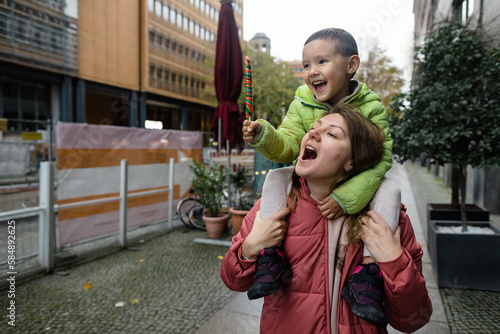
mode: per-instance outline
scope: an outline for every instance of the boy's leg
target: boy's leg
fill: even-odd
[[[290,189],[291,181],[291,176],[295,167],[285,167],[270,171],[267,175],[263,187],[262,192],[260,213],[262,218],[267,218],[282,209],[286,207],[287,203],[288,193]]]
[[[383,304],[382,300],[384,288],[382,274],[378,266],[370,254],[366,246],[364,246],[363,259],[363,263],[357,266],[354,273],[342,289],[342,296],[350,303],[353,313],[367,321],[381,328],[385,328],[387,324],[387,320],[383,311]],[[399,187],[392,181],[384,178],[381,185],[375,194],[370,205],[370,209],[377,211],[388,224],[394,232],[398,226],[401,203],[401,196]]]
[[[251,300],[263,297],[277,292],[281,283],[289,284],[291,280],[292,276],[288,263],[284,256],[283,250],[281,246],[271,247],[263,250],[257,260],[257,267],[253,283],[247,294]],[[274,170],[267,174],[262,190],[261,205],[261,217],[266,218],[286,207],[292,172],[294,167],[287,167]]]
[[[399,216],[401,208],[401,193],[400,189],[395,182],[387,178],[384,178],[380,186],[372,198],[370,205],[370,209],[378,212],[380,215],[387,223],[393,232],[396,230],[399,222]],[[363,257],[372,257],[366,246],[364,246]]]

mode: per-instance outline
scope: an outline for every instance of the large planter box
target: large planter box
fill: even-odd
[[[437,230],[437,226],[461,226],[460,221],[428,221],[428,222],[428,243],[433,269],[438,285],[442,287],[497,291],[500,291],[500,230],[495,226],[488,222],[468,222],[468,226],[475,226],[488,227],[497,233],[492,235],[484,234],[465,234],[441,232]]]
[[[427,221],[443,221],[447,220],[456,221],[461,221],[461,215],[460,208],[452,208],[450,204],[444,204],[429,203],[427,206]],[[466,213],[467,221],[484,221],[489,222],[489,211],[484,208],[474,204],[466,204]]]

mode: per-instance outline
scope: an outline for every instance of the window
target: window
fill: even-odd
[[[187,17],[185,16],[184,15],[183,24],[183,30],[188,31],[189,27],[189,21]]]
[[[162,45],[162,43],[163,39],[161,35],[157,35],[156,38],[158,47],[161,47]]]
[[[462,2],[462,6],[461,10],[462,14],[462,22],[464,25],[467,21],[472,15],[474,11],[474,0],[466,0]]]
[[[177,47],[177,43],[174,41],[173,40],[171,45],[172,47],[172,51],[176,51]]]
[[[148,9],[150,12],[154,12],[154,10],[155,0],[148,0]]]
[[[158,17],[162,17],[162,2],[160,0],[156,0],[155,3],[155,13]]]
[[[177,16],[177,26],[180,28],[182,28],[183,20],[183,15],[180,13],[178,13]]]
[[[172,82],[174,84],[176,84],[176,74],[174,71],[171,76]]]
[[[184,50],[183,45],[181,44],[179,44],[178,49],[179,54],[182,54]]]
[[[170,78],[170,72],[167,68],[164,72],[164,78],[166,82],[169,82]]]
[[[169,15],[170,15],[169,11],[169,7],[165,4],[163,6],[163,16],[164,20],[169,21]]]
[[[164,42],[165,48],[168,50],[170,47],[170,41],[168,37],[165,37]]]
[[[173,24],[175,24],[177,14],[175,10],[174,9],[170,9],[170,22]]]
[[[154,32],[150,30],[149,33],[149,41],[152,43],[154,43],[155,36]]]
[[[200,36],[200,26],[197,24],[195,24],[195,35],[198,39]]]
[[[162,68],[157,68],[156,73],[157,78],[160,82],[162,78]]]
[[[155,70],[155,66],[151,64],[149,66],[149,77],[152,78],[154,77]]]

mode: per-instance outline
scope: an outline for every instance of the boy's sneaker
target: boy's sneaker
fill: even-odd
[[[382,297],[384,289],[382,275],[378,266],[376,263],[358,265],[354,273],[349,280],[343,287],[341,294],[349,303],[354,314],[372,324],[385,329],[387,325],[387,320],[383,310],[383,302]]]
[[[249,300],[257,299],[277,292],[281,283],[290,284],[292,278],[292,274],[289,265],[284,256],[283,249],[280,247],[273,247],[271,248],[267,248],[263,250],[257,260],[257,266],[256,273],[254,277],[254,283],[248,291],[247,293]]]

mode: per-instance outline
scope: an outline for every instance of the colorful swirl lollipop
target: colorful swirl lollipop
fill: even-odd
[[[247,55],[245,58],[245,91],[246,113],[246,117],[251,118],[253,114],[253,98],[252,77],[251,60]]]

